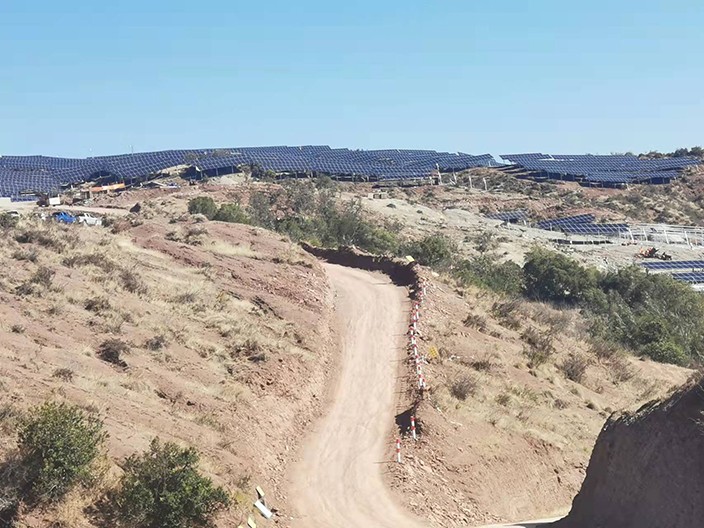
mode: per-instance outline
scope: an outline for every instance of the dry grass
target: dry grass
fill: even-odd
[[[506,301],[498,301],[493,304],[491,311],[492,314],[502,326],[512,330],[517,330],[521,328],[521,316],[520,311],[522,303],[518,298]]]
[[[451,382],[448,388],[452,396],[458,400],[465,401],[470,396],[474,396],[477,392],[479,386],[477,379],[472,376],[466,375],[460,375]]]
[[[572,353],[558,365],[559,370],[563,373],[566,378],[577,383],[583,383],[590,363],[589,359],[584,355],[577,353]]]
[[[554,333],[547,331],[542,331],[531,325],[522,333],[521,337],[525,343],[523,350],[524,355],[529,359],[529,368],[536,368],[548,362],[555,353],[554,342]]]

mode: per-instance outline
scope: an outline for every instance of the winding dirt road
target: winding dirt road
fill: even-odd
[[[394,411],[397,407],[397,380],[399,361],[403,359],[403,337],[408,306],[405,289],[393,285],[385,275],[324,263],[336,296],[338,338],[341,348],[339,376],[331,394],[328,412],[308,434],[308,439],[300,460],[295,467],[290,488],[290,496],[298,514],[290,525],[295,528],[427,528],[430,524],[414,517],[394,502],[383,482],[382,475],[388,465],[394,463],[389,434],[394,423]],[[534,521],[510,526],[533,528],[543,523]]]
[[[340,528],[419,528],[428,526],[395,504],[382,480],[382,473],[392,461],[389,446],[389,434],[394,422],[398,365],[402,352],[406,307],[405,291],[391,283],[386,276],[329,264],[324,264],[336,294],[336,309],[341,347],[340,372],[328,413],[309,434],[309,439],[295,472],[291,489],[292,501],[299,514],[293,523],[293,527]]]

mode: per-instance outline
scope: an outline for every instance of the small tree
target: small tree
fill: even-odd
[[[29,490],[38,501],[51,501],[60,498],[75,485],[91,476],[91,465],[98,455],[106,434],[102,430],[102,423],[98,417],[87,414],[77,407],[61,403],[48,402],[32,410],[19,428],[19,444],[23,465],[27,470]]]
[[[204,196],[200,196],[189,200],[188,208],[189,214],[201,214],[210,220],[213,219],[218,211],[217,205],[211,197]]]
[[[249,216],[245,213],[239,205],[235,203],[221,205],[213,219],[213,220],[231,223],[239,223],[246,224],[250,222]]]
[[[576,303],[583,297],[588,290],[595,287],[595,278],[590,272],[575,261],[561,254],[541,249],[535,249],[528,253],[526,262],[523,268],[526,293],[531,299],[553,302]]]
[[[133,455],[126,460],[121,484],[113,499],[119,517],[130,526],[149,528],[174,528],[207,527],[212,526],[213,519],[217,512],[228,506],[230,501],[226,492],[220,487],[215,487],[210,479],[201,475],[198,470],[199,455],[194,448],[182,448],[172,442],[162,443],[156,437],[152,442],[149,450],[141,455]]]

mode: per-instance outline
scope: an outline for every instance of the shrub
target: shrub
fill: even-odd
[[[483,255],[472,259],[461,261],[456,268],[455,275],[464,285],[472,285],[499,293],[515,296],[523,294],[523,272],[520,266],[512,262],[498,262],[496,258],[490,255]]]
[[[229,204],[222,204],[213,218],[214,220],[223,222],[247,224],[249,223],[249,218],[242,208],[236,203]]]
[[[578,354],[570,354],[559,366],[559,368],[563,373],[567,379],[578,383],[582,383],[586,374],[587,369],[590,363],[586,357]]]
[[[20,250],[13,252],[12,257],[16,260],[23,261],[27,261],[35,263],[38,261],[39,256],[37,250],[33,248],[25,251],[20,251]]]
[[[579,301],[587,291],[595,286],[595,279],[593,275],[575,261],[561,254],[537,248],[528,253],[526,262],[523,268],[525,290],[528,297],[537,300],[573,304]]]
[[[11,332],[14,333],[19,334],[23,334],[26,330],[26,329],[23,325],[19,324],[13,324],[11,327]]]
[[[472,328],[475,328],[481,332],[486,332],[488,325],[487,318],[481,315],[473,313],[469,313],[463,321],[464,326]]]
[[[665,340],[660,340],[660,341],[649,343],[642,348],[642,354],[658,362],[674,364],[676,365],[685,366],[689,363],[689,359],[683,348],[673,341]]]
[[[123,468],[124,472],[118,491],[113,495],[113,503],[120,519],[129,525],[147,528],[180,528],[212,526],[212,520],[218,512],[229,505],[230,499],[222,487],[215,487],[210,479],[201,475],[198,469],[199,455],[194,448],[182,448],[173,443],[162,443],[157,439],[153,439],[149,451],[139,456],[135,454],[126,460]]]
[[[624,356],[619,354],[612,357],[608,364],[609,368],[609,373],[612,381],[616,384],[623,382],[626,382],[634,378],[636,373],[628,361]]]
[[[166,337],[162,334],[151,337],[146,341],[144,346],[149,350],[154,351],[158,351],[162,349],[167,345],[167,341]]]
[[[493,304],[491,311],[493,316],[505,327],[514,330],[518,330],[521,326],[520,314],[518,312],[522,302],[516,298],[504,301],[498,301]]]
[[[122,355],[129,353],[130,349],[128,344],[118,339],[109,339],[100,344],[98,349],[97,356],[104,361],[113,364],[122,368],[127,368],[127,363],[122,359]]]
[[[33,495],[39,501],[51,501],[60,498],[76,484],[91,477],[91,465],[98,455],[106,435],[102,430],[102,423],[97,417],[87,414],[77,407],[50,402],[33,409],[19,428],[19,444],[23,467],[27,470],[28,484]]]
[[[120,278],[123,288],[130,293],[143,294],[148,290],[136,272],[132,270],[124,269],[120,273]]]
[[[15,235],[15,240],[21,244],[26,244],[35,243],[59,253],[63,252],[66,247],[66,243],[57,237],[56,234],[52,234],[48,231],[41,229],[25,229]]]
[[[529,327],[520,335],[526,344],[523,350],[524,355],[529,359],[529,368],[536,368],[546,363],[554,355],[555,351],[553,343],[553,335],[549,332],[543,332],[533,327]]]
[[[41,265],[30,279],[31,283],[39,285],[47,289],[51,287],[55,273],[54,271],[46,267],[42,266]]]
[[[459,400],[464,401],[471,395],[477,394],[476,393],[478,386],[476,379],[470,376],[464,375],[452,381],[449,388],[452,395]]]
[[[188,201],[188,212],[191,214],[201,214],[210,220],[213,219],[218,211],[217,205],[211,197],[203,196],[199,196]]]
[[[84,304],[84,308],[88,311],[90,311],[96,314],[100,314],[110,309],[111,306],[107,298],[103,297],[94,297],[86,300]]]
[[[15,216],[11,215],[7,213],[0,213],[0,229],[8,229],[16,227],[19,219]]]
[[[499,242],[496,237],[495,234],[489,231],[485,231],[472,238],[476,249],[482,255],[496,250],[499,246]]]
[[[56,368],[52,374],[52,377],[66,382],[70,382],[73,380],[74,374],[73,370],[66,368]]]
[[[443,267],[449,264],[456,253],[457,247],[453,241],[444,235],[430,235],[420,240],[408,243],[402,249],[403,253],[410,254],[417,261],[423,265],[434,267]]]
[[[64,259],[63,264],[69,267],[74,268],[80,266],[92,265],[100,269],[106,273],[113,273],[117,268],[117,264],[107,257],[104,253],[97,252],[87,253],[88,254],[73,255]]]

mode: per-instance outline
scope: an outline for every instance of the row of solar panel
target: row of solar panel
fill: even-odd
[[[641,265],[644,269],[655,271],[682,270],[685,269],[693,269],[691,270],[699,269],[704,270],[704,260],[691,260],[689,261],[662,261],[642,262]]]
[[[620,186],[632,183],[647,183],[658,184],[667,183],[680,176],[682,170],[687,167],[702,164],[701,160],[691,157],[686,157],[663,159],[641,159],[633,155],[610,155],[606,156],[584,155],[548,155],[540,153],[530,153],[528,154],[506,154],[501,157],[532,173],[530,177],[534,178],[538,177],[572,181],[577,181],[583,184],[603,186]]]
[[[0,158],[0,195],[18,198],[24,193],[53,191],[59,187],[97,179],[101,177],[112,177],[117,180],[141,178],[175,166],[188,165],[203,171],[223,170],[254,164],[277,173],[322,173],[340,176],[357,176],[380,180],[392,180],[428,178],[436,168],[443,172],[460,171],[476,167],[498,166],[497,162],[488,154],[477,156],[420,150],[388,150],[370,151],[335,149],[325,146],[283,147],[252,147],[198,150],[177,150],[97,157],[84,159],[35,156],[1,156]]]

